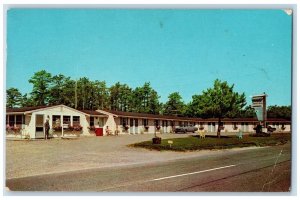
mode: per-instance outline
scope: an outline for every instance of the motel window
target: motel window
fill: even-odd
[[[60,126],[61,121],[61,117],[58,115],[53,115],[52,118],[52,126],[55,127],[60,127],[61,125]]]
[[[238,128],[237,123],[238,122],[233,122],[233,129],[236,130]]]
[[[130,126],[133,126],[133,120],[134,119],[130,118]]]
[[[275,126],[277,130],[278,129],[279,129],[280,124],[278,123],[277,122]]]
[[[15,116],[13,115],[9,115],[9,124],[10,126],[14,126],[15,122]]]
[[[95,118],[98,119],[98,123],[99,127],[103,127],[105,123],[103,118],[99,117]]]
[[[80,125],[80,116],[73,116],[73,125]]]
[[[143,125],[146,126],[148,125],[148,119],[143,119]]]
[[[23,115],[16,115],[16,124],[19,125],[24,124],[23,121]]]
[[[128,123],[128,118],[120,118],[120,124],[124,126],[126,126]]]
[[[174,121],[171,121],[170,124],[172,127],[176,124],[175,123]]]
[[[138,119],[134,119],[135,123],[135,127],[138,127]]]
[[[90,127],[94,126],[95,120],[95,118],[94,117],[90,117]]]
[[[200,123],[200,127],[202,128],[203,127],[203,123],[201,121]]]
[[[160,121],[159,120],[155,120],[155,126],[160,126]]]
[[[70,125],[70,116],[63,116],[63,124],[67,124]]]

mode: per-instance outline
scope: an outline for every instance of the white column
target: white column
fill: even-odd
[[[63,123],[63,115],[60,115],[61,122],[60,125],[61,123],[62,132],[62,136],[64,136]]]
[[[53,115],[49,115],[49,124],[51,129],[53,125],[53,123],[52,125],[53,121]]]

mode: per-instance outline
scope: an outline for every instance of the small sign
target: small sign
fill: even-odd
[[[168,143],[170,147],[170,149],[173,143],[173,141],[172,140],[168,140]]]

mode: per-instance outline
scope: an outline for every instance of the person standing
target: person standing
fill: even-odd
[[[49,139],[49,129],[50,131],[49,119],[46,119],[46,121],[44,125],[45,129],[45,140]]]

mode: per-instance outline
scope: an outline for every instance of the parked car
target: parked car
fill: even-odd
[[[181,127],[183,126],[175,128],[175,133],[182,133],[193,132],[193,133],[199,129],[193,126],[191,126]]]
[[[264,133],[262,130],[262,126],[260,125],[258,125],[254,128],[252,129],[256,130],[256,134],[267,134],[269,136],[272,132],[276,131],[276,128],[270,127],[272,126],[267,126],[267,133]]]
[[[267,131],[269,132],[273,132],[277,129],[270,126],[267,126]]]

